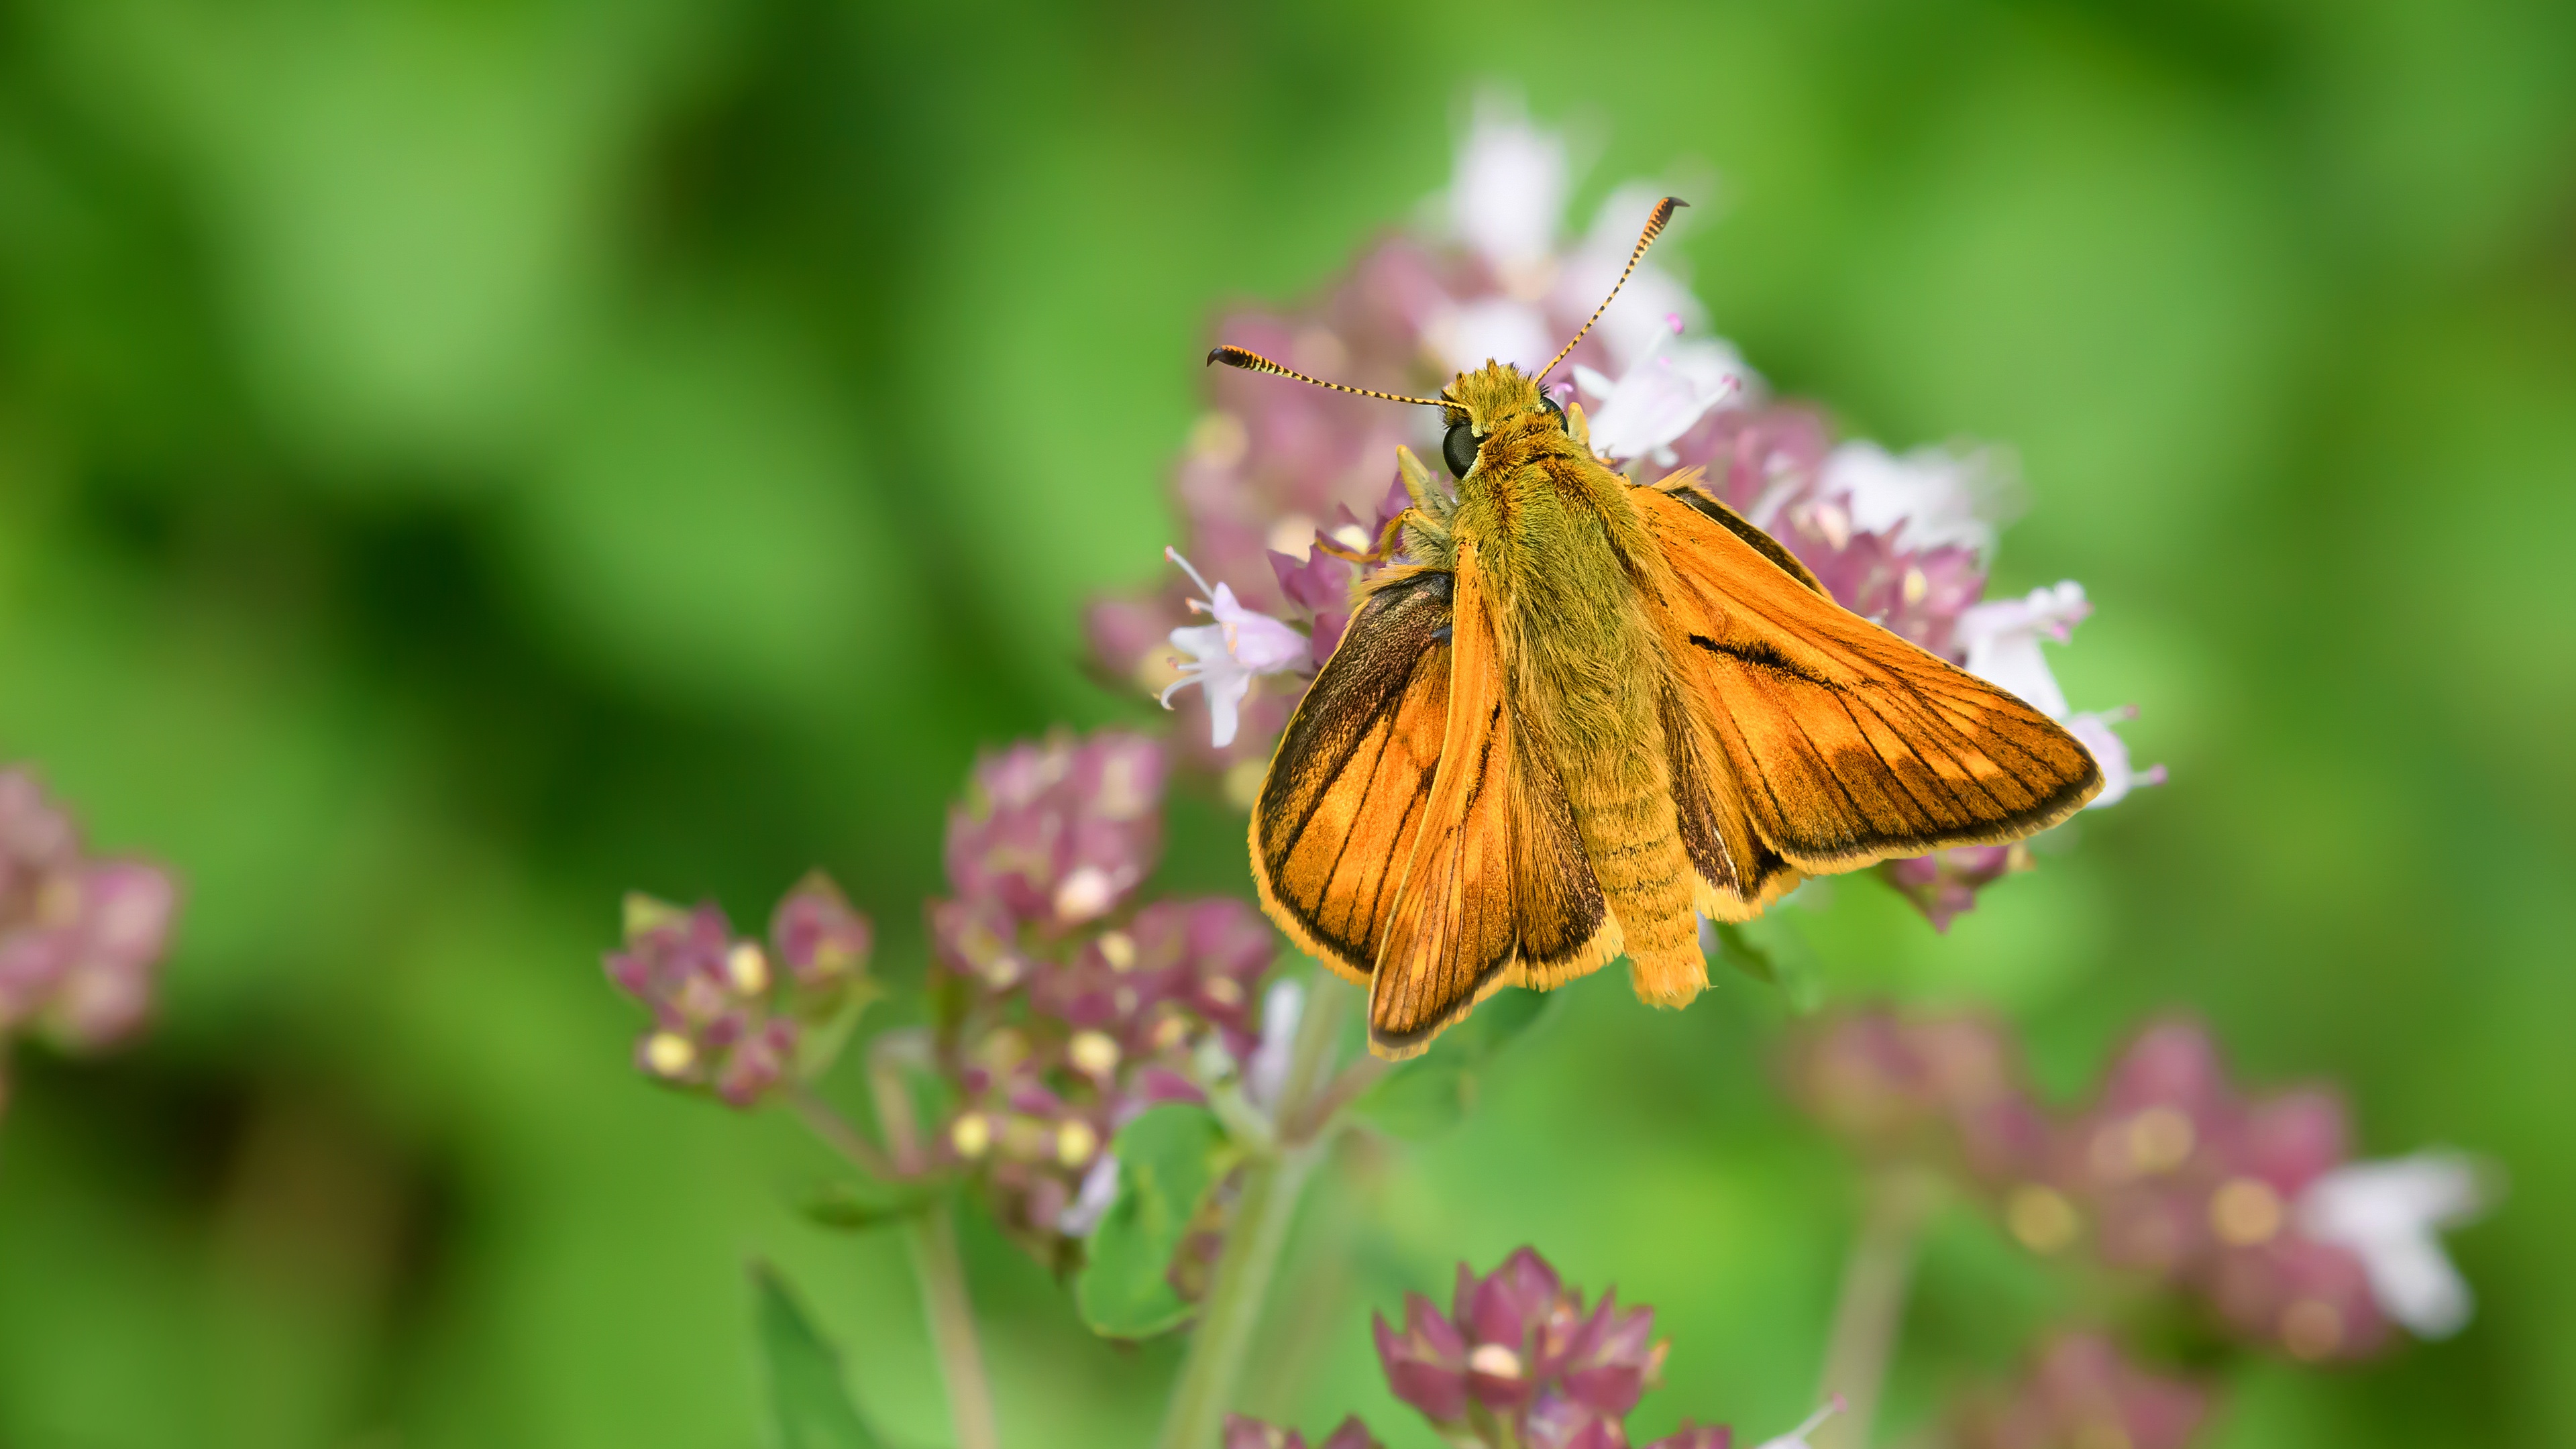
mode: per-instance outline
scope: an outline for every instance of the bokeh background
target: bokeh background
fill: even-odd
[[[622,889],[721,899],[746,919],[818,862],[882,923],[888,972],[916,974],[945,801],[978,748],[1049,726],[1149,717],[1082,667],[1079,601],[1156,576],[1166,467],[1197,411],[1206,318],[1227,297],[1294,298],[1441,185],[1471,87],[1498,78],[1585,139],[1589,201],[1630,174],[1701,178],[1696,226],[1669,248],[1755,366],[1895,447],[1968,435],[2017,447],[2033,507],[2004,543],[1999,589],[2079,577],[2101,607],[2057,664],[2079,705],[2140,704],[2129,738],[2174,781],[2083,821],[2079,847],[1997,888],[1944,938],[1871,881],[1846,882],[1812,928],[1837,993],[1992,1001],[2028,1025],[2042,1078],[2071,1093],[2146,1012],[2179,1006],[2212,1021],[2250,1080],[2341,1082],[2373,1155],[2449,1142],[2502,1163],[2512,1199],[2453,1243],[2483,1301],[2467,1334],[2356,1372],[2238,1363],[2216,1445],[2576,1444],[2576,845],[2576,590],[2576,12],[2546,0],[1598,5],[847,5],[818,0],[13,0],[0,7],[0,756],[35,760],[109,847],[174,862],[189,896],[157,1033],[101,1064],[22,1053],[0,1139],[0,1445],[747,1445],[760,1442],[743,1263],[777,1258],[849,1351],[860,1397],[907,1444],[937,1443],[944,1419],[898,1242],[808,1227],[787,1206],[828,1164],[791,1126],[647,1089],[627,1066],[633,1017],[598,974]],[[1781,1006],[1734,980],[1682,1015],[1645,1012],[1610,972],[1581,984],[1460,1132],[1422,1151],[1359,1155],[1312,1199],[1244,1406],[1318,1427],[1357,1406],[1398,1444],[1431,1442],[1377,1383],[1364,1317],[1523,1242],[1662,1310],[1675,1353],[1641,1426],[1695,1413],[1774,1433],[1808,1406],[1853,1192],[1847,1161],[1783,1111],[1768,1072]],[[971,1221],[967,1245],[1015,1444],[1136,1444],[1153,1425],[1177,1346],[1094,1342],[1046,1275]],[[1900,1426],[1958,1376],[2003,1372],[2056,1291],[1989,1230],[1963,1218],[1935,1234],[1890,1410]],[[1233,818],[1206,792],[1176,806],[1174,882],[1242,890]]]

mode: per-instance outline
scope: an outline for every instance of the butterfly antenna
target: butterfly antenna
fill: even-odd
[[[1354,395],[1409,404],[1449,408],[1457,405],[1440,399],[1426,399],[1328,382],[1297,371],[1246,349],[1231,345],[1221,345],[1208,352],[1206,364],[1222,363],[1235,368],[1279,375],[1317,386]]]
[[[1667,225],[1674,211],[1689,204],[1668,196],[1661,199],[1646,223],[1643,232],[1617,282],[1584,325],[1536,377],[1541,383],[1589,332],[1633,273],[1646,252]]]

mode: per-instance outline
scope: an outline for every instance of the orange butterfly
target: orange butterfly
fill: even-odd
[[[1549,989],[1626,954],[1641,999],[1678,1007],[1708,985],[1696,919],[1747,920],[1803,879],[1952,845],[2014,841],[2067,818],[2102,787],[2086,748],[2037,709],[1841,607],[1785,548],[1702,489],[1696,469],[1637,486],[1595,459],[1581,407],[1561,408],[1538,385],[1598,320],[1601,309],[1535,378],[1500,362],[1458,376],[1437,400],[1326,384],[1239,348],[1217,347],[1209,359],[1367,396],[1444,408],[1454,497],[1404,448],[1397,461],[1412,504],[1387,530],[1411,560],[1367,579],[1345,635],[1287,725],[1258,795],[1249,830],[1254,874],[1266,912],[1304,949],[1370,990],[1370,1044],[1381,1056],[1408,1057],[1504,984]],[[1664,199],[1632,254],[1621,285],[1681,202]]]

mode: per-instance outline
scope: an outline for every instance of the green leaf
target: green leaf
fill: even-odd
[[[892,1184],[864,1181],[832,1181],[815,1187],[798,1205],[802,1214],[817,1225],[840,1230],[863,1230],[893,1224],[917,1215],[940,1196],[938,1187],[917,1183]]]
[[[883,1449],[883,1441],[866,1422],[847,1395],[838,1354],[811,1323],[774,1267],[757,1261],[751,1266],[756,1298],[755,1315],[756,1332],[767,1380],[779,1449]]]
[[[1442,1035],[1425,1054],[1398,1066],[1352,1106],[1353,1115],[1392,1136],[1416,1140],[1439,1134],[1460,1122],[1476,1101],[1484,1074],[1495,1057],[1547,1015],[1554,999],[1550,993],[1514,988],[1499,992],[1475,1008],[1466,1019]]]
[[[1237,1155],[1217,1117],[1205,1107],[1191,1104],[1167,1104],[1147,1110],[1120,1130],[1111,1146],[1119,1162],[1118,1195],[1087,1241],[1086,1260],[1075,1281],[1076,1303],[1087,1325],[1103,1336],[1139,1340],[1184,1323],[1193,1309],[1169,1283],[1168,1270],[1201,1204]]]
[[[1745,975],[1776,988],[1792,1010],[1804,1016],[1821,1006],[1825,992],[1816,956],[1802,929],[1783,911],[1776,909],[1748,923],[1713,923],[1717,947],[1715,958]]]

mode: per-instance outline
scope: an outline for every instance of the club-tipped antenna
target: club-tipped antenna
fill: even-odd
[[[1249,350],[1228,344],[1215,347],[1207,354],[1206,364],[1222,363],[1235,368],[1279,375],[1313,385],[1354,395],[1409,404],[1447,408],[1457,405],[1441,399],[1413,397],[1325,381],[1292,369]]]
[[[1674,211],[1689,204],[1668,195],[1660,200],[1649,218],[1625,268],[1611,290],[1575,335],[1535,377],[1542,384],[1549,373],[1568,356],[1593,327],[1633,273],[1646,252],[1667,225]]]

